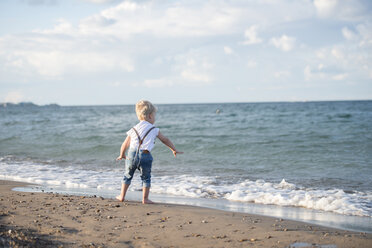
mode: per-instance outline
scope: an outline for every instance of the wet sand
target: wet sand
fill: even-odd
[[[138,202],[119,202],[114,199],[104,199],[100,197],[88,197],[49,193],[28,193],[11,191],[12,188],[26,185],[18,182],[0,181],[0,247],[150,247],[293,247],[364,248],[372,247],[372,234],[360,233],[334,229],[298,222],[262,216],[222,211],[203,208],[179,205],[165,204],[143,205]]]

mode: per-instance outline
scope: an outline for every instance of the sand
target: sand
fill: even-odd
[[[104,199],[100,197],[90,197],[66,195],[53,193],[27,193],[10,190],[17,186],[25,186],[21,183],[5,181],[0,181],[0,247],[316,247],[331,248],[372,247],[372,234],[360,233],[334,229],[298,222],[262,216],[229,212],[189,206],[166,204],[143,205],[138,202],[119,202],[114,199]]]

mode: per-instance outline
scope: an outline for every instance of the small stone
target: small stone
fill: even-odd
[[[269,235],[265,238],[270,239],[273,237]]]
[[[253,242],[257,241],[257,239],[253,238],[251,238],[250,241]]]
[[[240,239],[239,242],[243,242],[248,241],[248,239]]]
[[[202,223],[209,223],[205,220],[202,220]]]

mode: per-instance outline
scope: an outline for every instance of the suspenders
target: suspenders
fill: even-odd
[[[141,138],[137,130],[133,127],[133,129],[135,132],[138,138],[139,142],[138,148],[137,151],[137,155],[139,151],[142,144],[146,137],[155,127],[151,127],[146,133],[142,139]]]

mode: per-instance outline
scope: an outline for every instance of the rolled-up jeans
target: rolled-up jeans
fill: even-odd
[[[142,184],[143,187],[151,187],[151,171],[153,158],[150,152],[140,150],[136,155],[136,150],[131,149],[128,152],[127,158],[125,162],[125,168],[123,180],[123,183],[126,184],[130,185],[134,174],[137,168],[139,171],[140,169]]]

